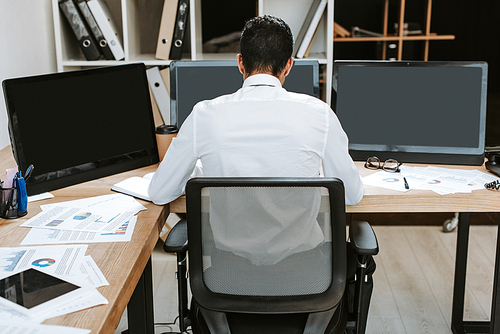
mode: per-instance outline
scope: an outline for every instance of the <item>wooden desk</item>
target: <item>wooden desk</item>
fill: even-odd
[[[128,309],[140,314],[141,323],[136,329],[131,327],[135,325],[129,321],[129,330],[139,333],[150,333],[153,319],[151,293],[151,271],[149,257],[156,243],[162,226],[170,212],[185,213],[185,199],[182,197],[168,205],[161,207],[148,202],[140,201],[148,209],[139,214],[132,241],[125,243],[108,243],[90,244],[87,253],[92,256],[108,280],[110,285],[98,289],[109,301],[108,305],[100,306],[47,320],[45,324],[63,325],[91,329],[93,333],[113,333],[129,300],[133,297]],[[475,191],[471,194],[438,195],[430,191],[411,190],[405,193],[369,186],[365,186],[365,193],[362,201],[355,206],[346,206],[347,213],[460,212],[457,239],[457,250],[451,327],[454,333],[466,333],[474,329],[476,333],[500,333],[500,315],[496,311],[500,305],[496,298],[499,275],[500,250],[497,246],[491,322],[464,322],[463,317],[470,217],[470,212],[500,212],[500,192],[481,190]],[[14,220],[0,220],[0,246],[5,247],[18,246],[29,230],[18,227],[22,223],[39,212],[39,204],[44,204],[112,193],[110,189],[114,183],[134,175],[142,175],[155,170],[156,165],[53,191],[54,199],[28,204],[28,216]],[[9,146],[0,151],[0,171],[15,166]],[[450,166],[440,165],[440,167],[487,170],[483,167],[471,166]],[[363,162],[356,165],[362,177],[374,172],[363,168]]]
[[[411,190],[405,193],[371,186],[364,186],[364,196],[361,202],[354,206],[346,206],[346,212],[351,213],[410,213],[459,212],[459,223],[457,229],[457,242],[451,328],[454,333],[500,333],[500,298],[496,299],[497,293],[500,265],[500,249],[497,241],[497,247],[491,316],[491,322],[479,322],[463,321],[468,244],[470,221],[470,212],[500,212],[500,191],[476,190],[469,194],[463,193],[444,195],[440,195],[431,191]],[[170,211],[176,213],[185,213],[185,198],[181,197],[170,204]],[[484,166],[473,166],[439,165],[439,167],[461,169],[476,169],[487,172]],[[364,168],[364,162],[355,162],[361,175],[365,176],[375,172]],[[407,164],[413,166],[426,166],[415,164]],[[500,240],[500,230],[497,240]]]
[[[101,334],[114,332],[128,303],[128,310],[129,318],[133,314],[133,320],[129,322],[129,333],[154,333],[150,256],[157,242],[159,234],[169,212],[169,206],[157,206],[147,201],[140,201],[147,209],[139,213],[133,236],[131,242],[103,243],[90,243],[86,254],[91,255],[103,273],[110,285],[98,288],[99,291],[110,303],[66,315],[46,320],[43,324],[60,325],[83,328],[92,330],[92,334]],[[142,176],[156,170],[156,166],[150,166],[50,192],[56,197],[51,199],[28,204],[28,215],[19,219],[10,220],[0,219],[0,247],[14,247],[19,246],[30,229],[18,227],[23,223],[40,212],[40,205],[114,193],[110,190],[112,185],[128,177],[136,175]],[[3,179],[5,169],[16,166],[9,146],[0,151],[0,171]]]
[[[377,187],[369,186],[364,186],[364,195],[362,201],[354,206],[346,206],[346,213],[396,213],[465,212],[500,212],[500,192],[494,192],[486,190],[473,191],[472,194],[464,194],[440,195],[431,191],[417,190],[411,190],[405,193]],[[177,213],[185,213],[185,198],[181,197],[170,203],[170,212]],[[487,171],[483,166],[436,165],[439,167],[461,169],[477,169],[487,173]],[[375,171],[364,168],[364,162],[355,162],[359,172],[363,177],[375,172]],[[420,166],[424,167],[428,165],[410,164],[404,164],[411,166]]]

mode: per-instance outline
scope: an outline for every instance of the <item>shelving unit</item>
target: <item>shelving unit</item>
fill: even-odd
[[[143,53],[141,43],[141,28],[144,29],[141,19],[145,6],[140,6],[145,0],[106,0],[110,8],[112,15],[121,31],[121,40],[124,48],[125,58],[121,61],[105,60],[87,61],[81,52],[71,29],[59,9],[58,0],[52,0],[57,69],[59,72],[84,68],[107,66],[136,62],[142,62],[147,66],[166,66],[170,65],[170,60],[164,60],[156,59],[154,53]],[[328,4],[314,40],[308,59],[317,59],[323,66],[325,71],[324,94],[323,99],[330,104],[332,81],[333,49],[333,22],[334,0],[328,0]],[[311,4],[313,0],[256,0],[259,15],[269,14],[283,18],[290,26],[296,36],[300,29]],[[210,60],[235,59],[236,54],[226,53],[207,54],[202,51],[202,30],[201,0],[190,0],[190,54],[186,56],[186,60]],[[160,22],[158,18],[158,22],[150,22],[146,29],[152,34],[157,34]],[[164,0],[146,0],[149,2],[156,3],[155,7],[162,4]]]
[[[403,32],[403,28],[405,21],[405,0],[400,0],[399,13],[398,31],[397,35],[388,35],[388,28],[389,5],[389,0],[385,0],[383,22],[383,29],[382,36],[378,37],[334,37],[334,42],[366,42],[379,41],[383,42],[382,60],[386,60],[386,42],[397,42],[398,50],[397,60],[402,60],[403,48],[403,43],[406,41],[425,41],[423,60],[427,61],[429,52],[429,42],[432,40],[451,40],[455,39],[455,35],[439,35],[430,32],[432,7],[432,0],[428,0],[427,5],[425,19],[425,33],[421,35],[405,36]]]

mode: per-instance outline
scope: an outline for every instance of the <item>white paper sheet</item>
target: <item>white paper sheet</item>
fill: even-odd
[[[496,179],[496,177],[492,175],[484,173],[478,170],[473,170],[453,169],[430,166],[420,169],[423,174],[430,176],[427,181],[417,185],[415,188],[423,190],[431,190],[441,195],[457,193],[469,193],[474,190],[484,189],[484,183],[486,183]],[[407,171],[416,170],[417,167],[408,167],[402,170],[403,176]]]
[[[35,324],[23,322],[17,322],[5,320],[0,320],[0,334],[27,334],[25,333],[34,334],[87,334],[91,332],[90,330],[84,329],[75,328],[63,326],[57,326],[49,325]]]
[[[362,179],[364,185],[369,185],[399,191],[404,192],[409,190],[405,188],[403,177],[400,173],[391,173],[383,171],[379,171],[381,172],[374,173],[367,176]]]
[[[41,212],[24,223],[19,226],[24,227],[31,227],[66,230],[74,230],[107,233],[114,231],[133,217],[135,211],[122,211],[111,209],[104,209],[100,207],[87,207],[81,208],[61,206],[58,205]]]
[[[3,305],[0,305],[0,322],[3,321],[9,321],[9,323],[14,322],[21,322],[26,323],[39,324],[43,322],[46,318],[47,317],[41,316],[43,317],[34,318],[24,315]],[[2,333],[1,330],[0,333]]]
[[[382,171],[371,174],[363,178],[363,184],[401,191],[406,191],[402,178],[405,177],[409,185],[410,189],[430,190],[442,195],[457,193],[469,193],[474,190],[484,189],[484,184],[497,179],[497,177],[477,170],[451,169],[431,166],[425,167],[419,167],[401,166],[401,173],[390,173]]]
[[[86,207],[96,209],[111,209],[121,211],[133,211],[135,215],[142,210],[146,210],[146,208],[131,196],[123,194],[112,194],[108,195],[104,195],[86,198],[70,201],[63,202],[44,205],[41,205],[40,208],[44,211],[48,210],[56,206],[60,206],[82,208]]]
[[[47,319],[67,314],[85,309],[92,307],[109,303],[105,297],[100,294],[98,290],[94,289],[91,294],[69,303],[61,306],[56,309],[46,316]]]
[[[6,277],[29,268],[33,268],[55,275],[62,276],[67,275],[72,276],[77,274],[81,263],[85,254],[88,245],[65,245],[63,246],[41,246],[35,247],[31,246],[0,248],[0,278]]]
[[[80,266],[79,271],[82,276],[87,276],[87,277],[83,284],[91,286],[95,288],[102,286],[109,285],[109,283],[106,279],[101,271],[91,256],[87,254],[84,258]]]
[[[33,245],[56,244],[81,243],[112,242],[126,242],[131,240],[137,219],[134,215],[129,221],[125,222],[112,231],[102,233],[98,232],[80,231],[37,228],[31,228],[30,231],[21,243],[21,245]]]
[[[52,198],[55,196],[48,192],[44,192],[46,193],[37,194],[37,195],[28,196],[28,202],[33,202],[46,199]]]
[[[61,306],[49,313],[36,318],[27,316],[17,312],[2,305],[0,305],[0,323],[3,321],[8,321],[9,323],[16,322],[35,324],[40,324],[46,319],[67,314],[100,305],[108,304],[108,300],[94,288],[91,293],[83,297]]]

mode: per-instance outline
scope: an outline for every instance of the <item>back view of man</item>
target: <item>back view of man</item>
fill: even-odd
[[[288,25],[281,19],[270,16],[256,17],[247,22],[241,36],[240,45],[241,54],[237,56],[238,67],[244,78],[243,87],[234,93],[198,103],[184,122],[151,181],[148,194],[154,203],[161,205],[171,202],[183,194],[185,186],[199,159],[206,177],[319,177],[321,163],[325,176],[339,178],[344,182],[346,205],[356,205],[363,197],[363,188],[361,178],[348,152],[348,139],[336,116],[325,102],[310,96],[286,91],[282,86],[293,65],[293,35]],[[308,217],[290,212],[287,216],[287,234],[278,241],[282,246],[273,253],[258,257],[251,255],[258,253],[259,244],[274,241],[272,227],[259,225],[256,229],[260,238],[244,243],[236,242],[234,236],[224,236],[224,228],[220,228],[218,248],[248,258],[255,266],[278,262],[286,256],[311,249],[325,240],[313,216]],[[354,278],[356,261],[351,249],[347,249],[353,261],[347,267]],[[368,308],[371,292],[371,286],[365,289]],[[367,274],[371,275],[376,266],[371,261]],[[307,203],[307,199],[296,199],[296,203]],[[309,194],[310,201],[320,194]],[[231,213],[219,211],[222,217]],[[241,223],[248,228],[251,224]]]
[[[247,22],[240,41],[241,54],[237,56],[238,65],[244,80],[243,87],[235,93],[197,104],[180,129],[177,137],[173,141],[151,182],[149,194],[154,203],[161,205],[171,202],[183,194],[184,188],[195,167],[197,160],[201,160],[205,176],[313,177],[318,176],[322,162],[325,176],[339,177],[343,182],[346,190],[346,205],[356,205],[363,196],[362,182],[348,151],[348,140],[336,116],[327,104],[316,98],[301,94],[288,92],[281,87],[293,65],[293,36],[289,27],[282,19],[263,15]]]

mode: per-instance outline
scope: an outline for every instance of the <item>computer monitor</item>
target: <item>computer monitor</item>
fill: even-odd
[[[233,93],[240,89],[243,82],[242,75],[238,69],[236,60],[220,61],[174,61],[170,65],[171,123],[179,128],[190,113],[195,104],[203,100],[212,99],[225,94]],[[319,98],[319,64],[317,60],[295,60],[294,64],[290,72],[285,81],[284,88],[290,91],[295,92],[308,94]]]
[[[348,136],[350,153],[354,160],[364,160],[369,156],[376,156],[383,160],[392,158],[402,162],[481,165],[484,161],[487,82],[487,62],[387,61],[334,61],[332,106]]]
[[[159,162],[154,130],[154,123],[149,90],[144,63],[124,65],[3,80],[3,86],[9,121],[9,130],[13,154],[20,169],[23,173],[31,163],[35,166],[33,172],[27,182],[27,192],[31,195],[56,189],[121,172],[153,164]]]

